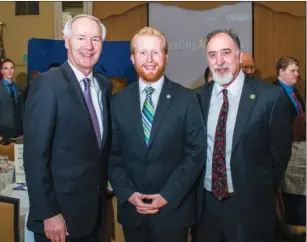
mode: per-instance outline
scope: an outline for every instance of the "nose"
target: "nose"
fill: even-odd
[[[88,38],[89,39],[86,39],[84,43],[84,47],[89,50],[92,50],[93,49],[93,45],[92,40]]]
[[[221,53],[218,53],[216,59],[217,65],[220,66],[224,64],[224,59]]]
[[[153,59],[151,54],[148,54],[147,58],[147,62],[151,63]]]

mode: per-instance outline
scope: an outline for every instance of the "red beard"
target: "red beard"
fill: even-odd
[[[144,81],[149,82],[154,82],[158,80],[162,77],[163,74],[165,69],[165,64],[163,67],[159,66],[157,71],[156,72],[152,72],[146,73],[143,71],[142,66],[141,67],[137,66],[135,66],[136,71],[140,78],[141,77]]]

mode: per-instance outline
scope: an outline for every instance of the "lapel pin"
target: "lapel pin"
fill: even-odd
[[[166,97],[168,98],[166,99],[170,99],[171,95],[168,94]]]
[[[254,95],[256,94],[251,94],[250,97],[251,100],[254,100],[256,96]]]

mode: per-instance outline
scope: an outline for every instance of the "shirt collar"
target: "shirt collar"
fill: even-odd
[[[74,73],[79,83],[81,83],[84,78],[89,78],[92,82],[93,80],[93,71],[87,76],[86,76],[81,72],[74,66],[72,64],[68,59],[68,62]]]
[[[278,81],[281,85],[281,86],[287,90],[287,91],[292,92],[293,90],[293,86],[288,85],[278,79]]]
[[[139,80],[139,87],[140,93],[143,93],[144,92],[146,87],[149,86],[153,87],[155,91],[160,92],[162,88],[164,81],[164,77],[162,74],[162,77],[157,81],[149,85],[140,79]]]
[[[241,70],[234,81],[226,88],[228,92],[228,96],[229,94],[232,96],[236,96],[240,95],[240,94],[242,90],[245,78],[245,76],[242,70]],[[216,83],[214,85],[214,92],[217,96],[221,93],[223,89],[225,89],[224,87]]]
[[[14,82],[12,82],[14,81],[10,82],[4,78],[3,77],[3,81],[6,86],[9,85],[10,85],[14,86]]]

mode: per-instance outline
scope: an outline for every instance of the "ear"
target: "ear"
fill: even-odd
[[[242,64],[243,54],[241,51],[238,51],[239,60],[240,64]]]
[[[168,54],[166,54],[165,57],[165,61],[167,64],[168,58]]]
[[[64,40],[65,46],[68,51],[69,48],[69,39],[68,38],[64,36]]]
[[[133,64],[134,66],[135,64],[135,58],[133,54],[131,54],[130,58]]]

